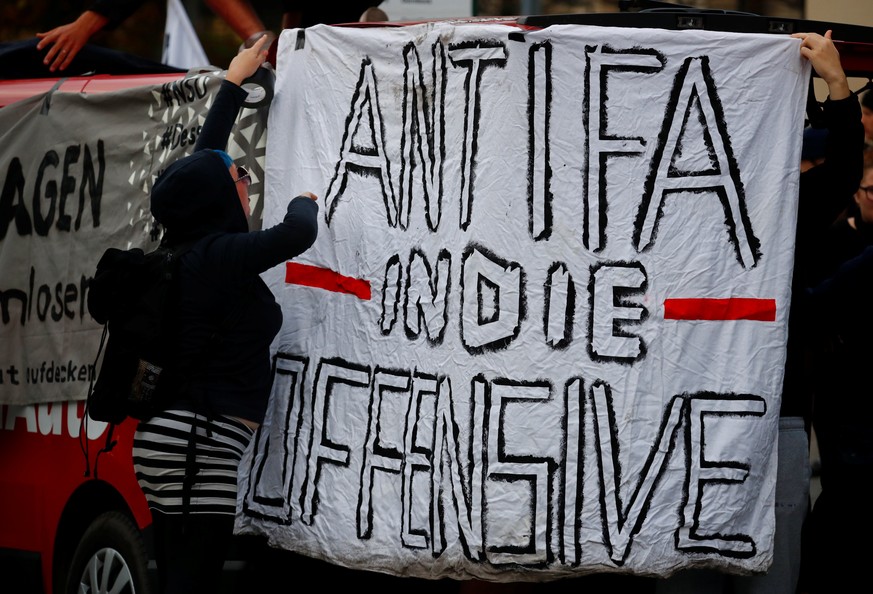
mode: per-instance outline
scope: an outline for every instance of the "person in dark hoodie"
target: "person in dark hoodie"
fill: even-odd
[[[821,461],[821,491],[815,502],[810,523],[813,551],[808,592],[817,594],[838,591],[853,591],[859,579],[866,578],[871,549],[868,537],[873,530],[873,509],[870,505],[868,481],[873,472],[873,400],[864,370],[873,358],[873,321],[866,313],[865,302],[873,296],[873,164],[867,164],[855,197],[855,209],[832,225],[822,244],[820,281],[807,289],[801,303],[812,323],[809,333],[811,381],[815,391],[814,424]]]
[[[157,568],[163,594],[217,592],[225,555],[232,540],[235,511],[237,470],[243,452],[265,415],[271,382],[270,346],[282,323],[281,309],[259,274],[304,252],[316,241],[318,207],[313,194],[305,193],[290,201],[284,220],[271,228],[249,232],[248,173],[223,151],[240,108],[248,93],[239,85],[259,68],[266,58],[266,36],[233,58],[192,154],[171,164],[158,178],[151,193],[151,213],[166,231],[162,242],[169,246],[190,246],[180,258],[178,310],[176,316],[178,382],[171,407],[139,425],[134,438],[133,457],[137,478],[152,512]]]

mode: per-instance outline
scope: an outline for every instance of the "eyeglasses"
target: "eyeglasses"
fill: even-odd
[[[251,177],[249,172],[245,168],[241,166],[237,166],[238,179],[233,179],[234,183],[241,182],[247,187],[251,184]]]
[[[860,190],[864,191],[867,195],[869,197],[873,197],[873,186],[860,186],[859,189]]]

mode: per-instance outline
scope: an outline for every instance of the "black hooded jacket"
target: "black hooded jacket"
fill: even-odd
[[[180,300],[176,323],[178,358],[182,380],[180,399],[196,406],[204,403],[208,414],[235,416],[259,423],[263,421],[270,390],[270,346],[282,323],[281,310],[272,293],[260,277],[261,273],[302,253],[312,245],[317,235],[317,202],[307,197],[296,197],[289,203],[284,221],[268,229],[251,232],[229,169],[215,149],[223,151],[246,92],[235,84],[223,81],[192,154],[175,162],[164,171],[155,183],[151,197],[151,213],[165,229],[164,243],[170,246],[195,243],[180,259]]]
[[[814,271],[826,231],[842,210],[852,203],[852,196],[861,178],[862,168],[863,131],[859,103],[855,95],[839,100],[826,100],[823,106],[823,115],[828,132],[825,144],[825,162],[800,173],[794,264],[792,279],[792,293],[789,314],[786,359],[780,417],[803,417],[808,432],[812,414],[812,397],[808,363],[805,359],[805,336],[810,320],[801,303],[804,290],[814,281]]]

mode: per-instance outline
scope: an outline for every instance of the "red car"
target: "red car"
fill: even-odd
[[[14,592],[59,592],[90,591],[149,592],[148,557],[144,531],[151,521],[148,508],[134,476],[131,453],[135,423],[128,421],[113,430],[110,450],[106,451],[108,428],[105,423],[89,422],[90,427],[83,424],[84,403],[71,401],[27,406],[0,405],[0,513],[0,557],[10,562],[3,574],[7,586]],[[79,581],[90,586],[88,590],[78,590]]]

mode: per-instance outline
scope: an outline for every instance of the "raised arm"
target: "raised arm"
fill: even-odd
[[[849,97],[851,93],[846,75],[842,67],[839,54],[832,40],[832,31],[828,30],[824,36],[814,33],[796,33],[791,36],[802,40],[800,51],[802,56],[809,60],[814,70],[828,86],[829,98],[835,101]]]
[[[281,222],[270,228],[252,232],[227,234],[215,240],[214,245],[217,257],[214,262],[216,267],[215,273],[228,278],[248,279],[301,254],[312,246],[318,236],[318,223],[317,219],[318,207],[315,196],[307,191],[289,202],[285,216]]]
[[[863,163],[863,148],[864,136],[859,101],[850,91],[846,75],[841,65],[839,54],[828,31],[823,36],[815,33],[797,33],[791,36],[801,40],[800,54],[808,59],[816,72],[828,85],[829,95],[823,106],[824,119],[828,132],[825,148],[825,159],[823,163],[812,168],[801,174],[800,183],[800,206],[798,226],[798,241],[816,240],[818,232],[828,227],[838,214],[849,204],[861,178]]]
[[[204,124],[195,146],[195,150],[208,149],[225,150],[230,133],[243,102],[247,96],[247,92],[240,86],[244,80],[256,72],[259,67],[263,64],[267,56],[266,45],[269,40],[265,34],[251,47],[243,50],[231,61],[224,80]]]
[[[276,37],[273,33],[266,32],[264,24],[251,5],[247,0],[204,0],[206,5],[229,25],[244,41],[259,33],[268,33]]]

